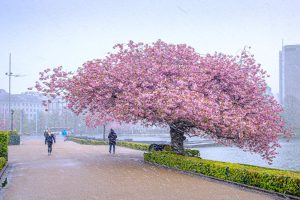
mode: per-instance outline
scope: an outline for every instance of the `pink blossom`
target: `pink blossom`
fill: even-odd
[[[54,98],[59,95],[63,96],[68,103],[68,107],[75,113],[87,113],[87,123],[91,126],[101,125],[106,121],[115,121],[135,123],[140,122],[146,125],[153,125],[170,126],[175,123],[182,122],[189,125],[186,135],[207,137],[226,145],[234,145],[245,150],[257,153],[270,162],[275,156],[276,150],[279,146],[278,135],[282,134],[288,137],[291,135],[291,131],[285,128],[283,120],[280,115],[283,110],[274,98],[266,95],[266,73],[250,54],[245,51],[236,56],[225,55],[221,53],[209,54],[201,57],[193,48],[184,44],[168,44],[160,40],[152,44],[135,43],[131,40],[127,45],[121,44],[115,45],[116,53],[109,53],[105,58],[88,61],[74,73],[63,71],[61,66],[52,70],[47,69],[40,73],[40,80],[36,84],[36,89]]]

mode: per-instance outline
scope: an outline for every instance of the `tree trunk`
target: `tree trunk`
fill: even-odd
[[[170,130],[171,142],[172,150],[176,153],[184,155],[184,150],[183,143],[185,139],[186,139],[184,135],[185,131],[184,127],[179,124],[181,123],[174,123],[170,125]]]

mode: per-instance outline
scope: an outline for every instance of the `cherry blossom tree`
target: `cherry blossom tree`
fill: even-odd
[[[109,53],[105,58],[88,61],[74,73],[64,71],[61,66],[52,70],[48,69],[40,73],[40,78],[35,87],[46,95],[53,97],[61,95],[66,99],[69,108],[77,114],[83,113],[89,116],[88,123],[95,125],[103,123],[103,119],[113,119],[120,122],[139,123],[149,125],[170,126],[171,145],[174,151],[180,154],[184,153],[183,144],[186,135],[206,137],[224,145],[234,145],[246,151],[258,153],[264,158],[270,161],[275,157],[277,146],[279,148],[278,135],[290,136],[291,132],[284,128],[284,122],[280,115],[282,108],[272,96],[266,95],[266,73],[250,54],[245,50],[235,57],[218,53],[201,56],[191,47],[184,44],[168,44],[159,40],[152,44],[135,43],[131,41],[127,44],[117,44],[114,48],[114,53]]]

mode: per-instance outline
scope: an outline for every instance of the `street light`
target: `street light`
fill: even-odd
[[[11,131],[13,131],[13,117],[14,111],[15,110],[11,109]]]
[[[11,77],[20,77],[23,75],[14,75],[11,71],[11,52],[9,55],[9,72],[4,74],[7,75],[9,78],[9,106],[8,110],[11,115],[10,116],[10,123],[11,123],[10,127],[10,131],[13,131],[13,118],[14,110],[11,109]]]

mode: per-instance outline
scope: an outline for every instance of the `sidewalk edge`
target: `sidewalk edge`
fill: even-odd
[[[3,168],[0,173],[0,181],[7,168],[9,164],[7,162],[6,164]]]
[[[153,165],[158,167],[167,169],[175,171],[183,174],[196,176],[204,178],[211,181],[214,181],[227,184],[236,186],[241,188],[245,188],[251,191],[252,190],[260,191],[260,192],[269,194],[270,195],[277,197],[280,197],[284,199],[296,200],[300,200],[300,197],[290,195],[277,192],[275,192],[268,190],[252,186],[244,184],[231,181],[229,181],[213,177],[205,175],[198,173],[180,170],[180,169],[173,168],[155,163],[144,161],[146,163],[150,165]]]

